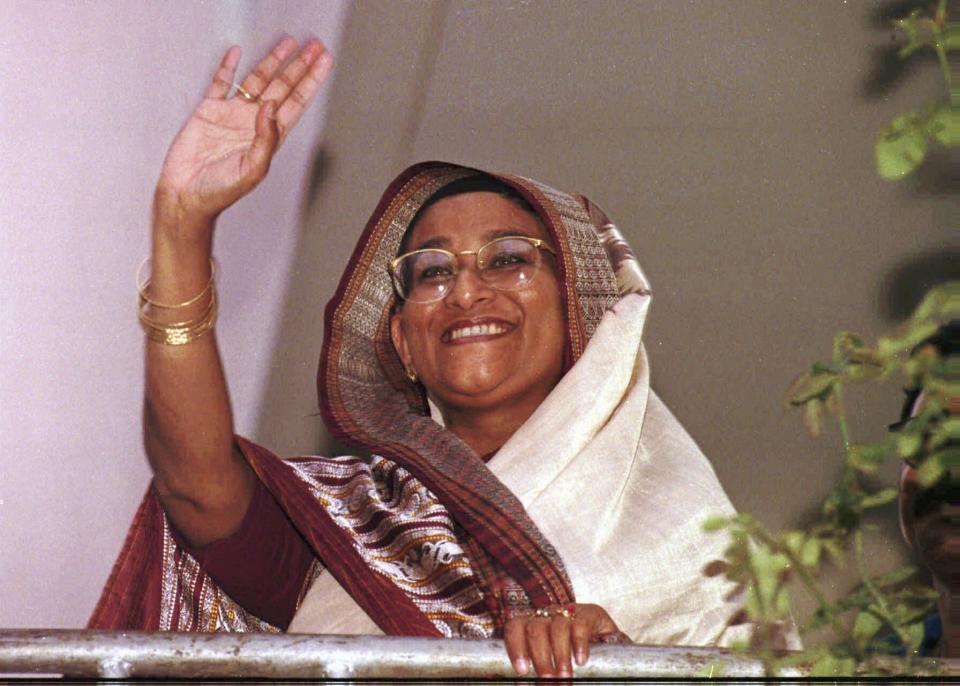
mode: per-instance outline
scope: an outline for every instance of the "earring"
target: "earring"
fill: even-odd
[[[406,369],[406,375],[410,382],[414,384],[418,382],[418,378],[416,373],[414,369],[411,367]]]

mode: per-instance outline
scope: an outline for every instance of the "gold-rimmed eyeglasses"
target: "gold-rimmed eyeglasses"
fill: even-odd
[[[528,287],[539,268],[541,261],[540,250],[556,253],[544,240],[526,236],[507,236],[497,238],[483,245],[477,250],[466,250],[455,253],[444,249],[430,248],[417,250],[398,256],[388,264],[396,293],[406,301],[417,303],[427,303],[442,299],[450,292],[457,277],[459,255],[475,255],[478,274],[485,283],[499,290],[516,290]]]

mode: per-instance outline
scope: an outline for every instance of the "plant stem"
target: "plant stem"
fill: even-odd
[[[905,652],[909,652],[910,640],[909,635],[903,630],[899,623],[893,617],[882,594],[869,577],[864,560],[862,533],[858,528],[854,534],[855,558],[858,570],[865,588],[876,603],[878,612],[881,618],[893,629],[904,648]]]
[[[839,636],[843,636],[849,643],[853,644],[852,635],[838,618],[836,613],[826,597],[820,589],[813,577],[802,563],[786,546],[782,546],[772,535],[759,525],[754,525],[752,534],[765,545],[770,548],[781,550],[787,556],[792,568],[797,571],[804,586],[817,602],[819,610],[827,617],[835,633]]]
[[[935,35],[936,37],[933,44],[947,89],[950,105],[955,105],[956,95],[953,90],[951,72],[949,62],[944,45],[944,27],[948,24],[947,5],[947,0],[939,0],[934,23],[933,21]]]
[[[841,383],[835,383],[833,392],[836,396],[837,411],[836,416],[843,443],[844,455],[849,456],[851,444],[849,430],[842,398],[842,387]]]

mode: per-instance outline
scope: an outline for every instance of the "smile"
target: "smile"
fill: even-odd
[[[495,322],[489,322],[485,323],[452,328],[446,332],[443,337],[445,342],[454,342],[461,339],[478,337],[499,335],[507,332],[511,327],[503,323]]]

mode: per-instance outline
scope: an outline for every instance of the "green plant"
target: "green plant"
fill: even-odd
[[[749,514],[710,520],[703,525],[709,531],[726,530],[732,539],[723,559],[712,562],[704,569],[707,575],[726,575],[744,594],[744,608],[729,624],[751,623],[751,643],[742,646],[762,659],[770,676],[792,665],[807,665],[812,676],[850,676],[860,674],[922,674],[930,665],[915,656],[923,635],[923,620],[932,610],[938,594],[922,580],[916,567],[908,566],[880,575],[871,575],[864,560],[865,513],[896,501],[898,490],[893,486],[877,487],[870,484],[880,467],[893,455],[918,468],[921,484],[929,487],[960,463],[960,420],[947,412],[951,398],[960,397],[960,357],[939,354],[932,346],[920,345],[945,324],[960,317],[960,282],[950,282],[930,291],[908,321],[896,332],[869,345],[850,332],[836,334],[830,361],[816,364],[793,382],[787,393],[787,406],[800,410],[809,433],[819,436],[824,419],[835,419],[844,448],[841,476],[821,506],[819,519],[808,528],[772,533]],[[960,24],[948,21],[946,0],[940,0],[930,16],[916,10],[895,23],[906,39],[899,56],[904,57],[924,47],[935,50],[946,85],[948,99],[896,117],[875,143],[877,174],[888,179],[904,178],[922,162],[931,143],[956,147],[960,138],[959,90],[952,82],[947,53],[960,49]],[[843,390],[848,386],[901,375],[909,388],[921,389],[926,399],[921,412],[877,443],[856,443],[851,439]],[[790,655],[780,652],[784,624],[791,622],[790,593],[797,584],[814,598],[817,609],[801,628],[802,635],[820,629],[832,634],[832,640]],[[861,579],[859,585],[844,598],[830,598],[818,581],[827,562],[842,566],[851,554]],[[883,657],[898,649],[907,653],[900,661]]]
[[[920,9],[915,9],[906,17],[894,22],[907,40],[900,49],[899,56],[905,58],[921,49],[931,49],[935,52],[948,94],[947,100],[933,103],[897,116],[879,136],[875,146],[875,155],[878,174],[885,179],[901,179],[913,171],[925,158],[931,143],[949,147],[956,146],[960,138],[960,85],[953,82],[948,53],[960,49],[960,23],[948,21],[948,0],[939,0],[932,16],[923,14]]]

